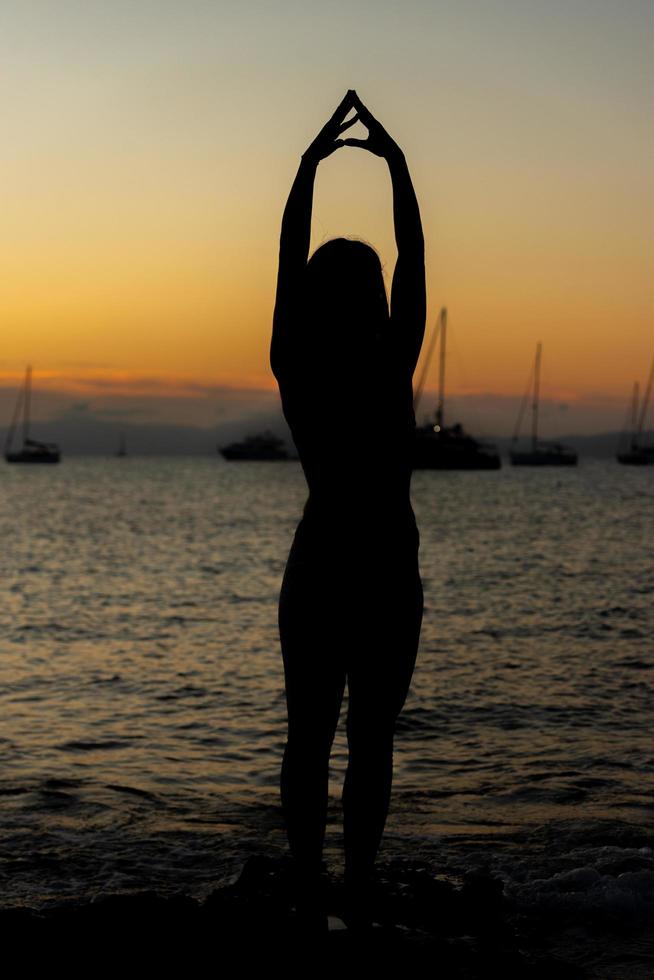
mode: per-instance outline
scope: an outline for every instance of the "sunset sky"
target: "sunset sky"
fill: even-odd
[[[151,406],[154,420],[165,402],[167,417],[210,425],[231,391],[239,406],[275,385],[267,360],[281,214],[300,156],[349,86],[355,88],[406,152],[420,203],[426,242],[429,328],[447,304],[452,332],[447,384],[453,397],[512,401],[522,395],[538,339],[543,342],[543,394],[568,408],[560,430],[619,428],[633,380],[644,381],[654,350],[654,125],[654,4],[649,0],[466,0],[229,2],[225,0],[16,0],[0,5],[0,68],[3,137],[0,242],[0,382],[4,415],[27,362],[33,363],[43,412],[81,399],[92,410],[108,405]],[[383,161],[349,147],[320,165],[316,189],[312,247],[337,234],[362,236],[380,250],[389,282],[394,262],[390,185]]]

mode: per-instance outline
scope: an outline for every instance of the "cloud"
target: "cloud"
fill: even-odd
[[[624,401],[615,397],[600,395],[587,395],[574,400],[566,396],[565,402],[557,398],[541,398],[539,408],[539,429],[543,438],[554,438],[568,434],[588,434],[618,430],[621,426],[625,410]],[[461,422],[471,433],[486,437],[500,437],[512,434],[523,402],[522,396],[491,393],[473,393],[459,394],[455,392],[446,397],[445,416],[446,424]],[[432,417],[436,409],[437,395],[432,391],[426,391],[416,416],[419,422]],[[530,423],[525,412],[522,427],[524,432]]]
[[[193,427],[205,431],[213,429],[243,434],[255,430],[258,422],[283,426],[278,390],[225,384],[206,379],[124,373],[36,376],[33,388],[32,415],[35,422],[101,424],[108,426],[114,432],[121,423],[128,424]],[[558,391],[555,398],[541,398],[540,411],[541,434],[544,438],[618,430],[622,425],[626,409],[626,400],[597,393],[574,397],[570,392]],[[474,435],[499,438],[513,433],[523,396],[481,392],[459,392],[446,392],[445,424],[460,422]],[[22,376],[0,379],[0,425],[8,423],[12,416]],[[437,398],[435,391],[426,390],[417,413],[418,423],[434,416]],[[371,403],[364,415],[374,420],[375,405]],[[339,397],[335,386],[332,397]]]
[[[34,420],[66,420],[73,417],[88,419],[91,415],[98,420],[137,420],[147,423],[191,425],[206,428],[222,423],[244,422],[260,414],[272,415],[279,414],[280,401],[277,390],[234,386],[196,379],[122,374],[106,376],[40,376],[35,379],[32,391],[32,416]],[[0,423],[12,416],[22,378],[0,381]]]
[[[98,418],[117,419],[126,419],[143,417],[147,416],[147,412],[146,408],[137,406],[125,407],[116,406],[96,409],[94,413]]]

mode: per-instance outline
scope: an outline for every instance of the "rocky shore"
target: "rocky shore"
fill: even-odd
[[[343,888],[336,877],[329,879],[327,903],[330,930],[320,935],[309,935],[294,910],[289,861],[255,855],[247,861],[235,881],[216,890],[201,902],[182,894],[163,896],[151,891],[97,896],[93,902],[41,909],[17,908],[0,910],[0,926],[5,955],[18,954],[25,968],[35,965],[98,968],[107,965],[179,970],[186,975],[208,971],[224,975],[227,961],[238,963],[237,973],[256,965],[276,969],[301,968],[309,973],[339,971],[356,962],[367,969],[434,970],[442,980],[480,980],[494,975],[507,980],[643,980],[654,975],[654,924],[612,922],[588,909],[572,916],[569,908],[528,910],[506,896],[500,879],[480,870],[455,881],[440,877],[426,864],[397,860],[379,866],[374,902],[375,927],[364,935],[348,931],[340,918]]]

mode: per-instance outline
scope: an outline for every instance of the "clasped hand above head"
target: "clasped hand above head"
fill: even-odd
[[[355,90],[348,90],[344,98],[328,121],[303,155],[303,159],[317,164],[342,146],[362,147],[387,160],[393,156],[402,155],[399,147],[359,98]],[[354,125],[359,120],[368,130],[368,135],[366,139],[351,138],[341,139],[339,135]],[[344,119],[353,108],[356,114],[348,120]]]

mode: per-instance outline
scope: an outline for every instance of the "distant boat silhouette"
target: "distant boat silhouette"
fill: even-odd
[[[271,461],[288,460],[293,458],[287,450],[284,441],[273,434],[269,429],[262,433],[248,436],[242,441],[233,443],[223,447],[217,447],[219,452],[227,461]]]
[[[535,362],[533,372],[533,389],[531,383],[531,377],[519,414],[512,441],[512,447],[510,451],[510,460],[512,465],[542,466],[547,465],[576,465],[578,461],[577,453],[569,447],[557,442],[544,442],[538,440],[538,419],[540,384],[540,369],[542,349],[540,341],[537,345]],[[531,449],[520,451],[515,448],[518,440],[522,420],[528,397],[532,391],[532,430]]]
[[[436,328],[432,337],[414,400],[414,410],[416,414],[421,399],[428,369],[437,340],[440,334],[439,400],[435,416],[435,424],[431,422],[416,427],[415,435],[413,468],[446,470],[497,469],[501,468],[501,458],[492,444],[480,441],[467,434],[459,423],[448,427],[444,425],[444,400],[447,314],[447,309],[442,307]]]
[[[654,445],[644,446],[641,442],[650,397],[654,378],[654,360],[653,358],[644,398],[639,414],[638,410],[639,392],[638,381],[634,385],[631,413],[632,419],[632,431],[630,447],[627,452],[618,452],[617,459],[620,463],[630,465],[654,465]]]
[[[57,444],[41,442],[30,438],[29,434],[30,426],[31,380],[31,366],[27,366],[24,384],[19,391],[12,420],[6,438],[4,455],[7,462],[12,463],[58,463],[60,459],[60,451]],[[23,442],[22,449],[12,450],[14,435],[21,409],[21,405],[23,410]]]
[[[119,446],[115,454],[117,458],[127,457],[126,442],[124,433],[120,433]]]

